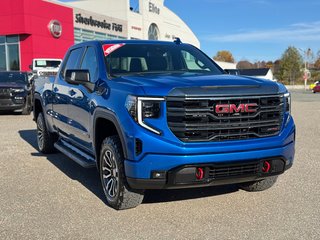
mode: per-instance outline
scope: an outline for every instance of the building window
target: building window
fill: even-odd
[[[148,35],[148,39],[151,40],[158,40],[159,38],[159,30],[156,24],[154,23],[153,23],[149,26]]]
[[[124,37],[118,36],[104,33],[100,32],[93,31],[79,28],[74,28],[74,31],[75,43],[79,43],[92,40],[112,40],[127,39]]]
[[[20,64],[19,43],[19,36],[17,35],[12,35],[8,36],[0,36],[0,71],[20,70]]]

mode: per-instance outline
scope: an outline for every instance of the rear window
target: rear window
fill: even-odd
[[[18,73],[6,72],[0,72],[0,82],[11,82],[24,83],[28,83],[27,75],[26,74],[17,72]]]
[[[196,48],[190,45],[180,44],[182,45],[166,44],[122,44],[115,47],[113,51],[108,50],[113,47],[108,44],[108,48],[105,52],[106,61],[108,74],[112,76],[143,74],[154,73],[175,73],[179,72],[183,73],[188,72],[206,74],[221,74],[223,73],[220,68],[215,65],[208,57]]]

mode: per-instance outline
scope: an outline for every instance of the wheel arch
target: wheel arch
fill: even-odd
[[[33,100],[33,120],[36,121],[38,116],[40,112],[43,112],[43,106],[41,98],[39,94],[35,93]]]
[[[99,163],[100,159],[99,159],[101,147],[101,145],[103,141],[106,137],[114,135],[118,135],[120,139],[123,155],[124,153],[124,158],[126,159],[128,155],[127,144],[125,136],[123,131],[119,123],[119,121],[115,114],[109,110],[105,109],[97,109],[95,112],[93,119],[93,132],[92,134],[93,138],[94,151],[96,156],[96,160],[98,169],[99,169]],[[101,127],[103,126],[104,128]]]

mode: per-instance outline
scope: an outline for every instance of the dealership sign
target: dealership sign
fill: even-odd
[[[84,17],[79,13],[75,15],[75,22],[78,23],[86,25],[88,25],[99,28],[116,31],[117,32],[122,32],[122,25],[120,24],[114,23],[110,23],[105,20],[101,21],[94,19],[92,16],[88,17]]]
[[[154,13],[159,15],[160,13],[160,8],[153,3],[151,2],[149,2],[149,12]]]
[[[74,8],[74,27],[91,31],[100,32],[114,35],[119,36],[126,38],[127,36],[127,22],[123,20],[110,17],[104,15],[96,14],[92,12],[86,11],[82,9]]]
[[[56,38],[60,38],[62,33],[62,27],[61,23],[57,20],[51,20],[49,23],[48,27],[50,32],[52,36]]]

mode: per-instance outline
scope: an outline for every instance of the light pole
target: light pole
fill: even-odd
[[[308,59],[312,56],[312,52],[311,48],[309,48],[305,50],[304,50],[300,48],[297,49],[300,51],[304,54],[305,61],[304,74],[303,79],[304,77],[304,89],[307,90],[307,81],[311,76],[311,74],[309,70],[308,69]]]

